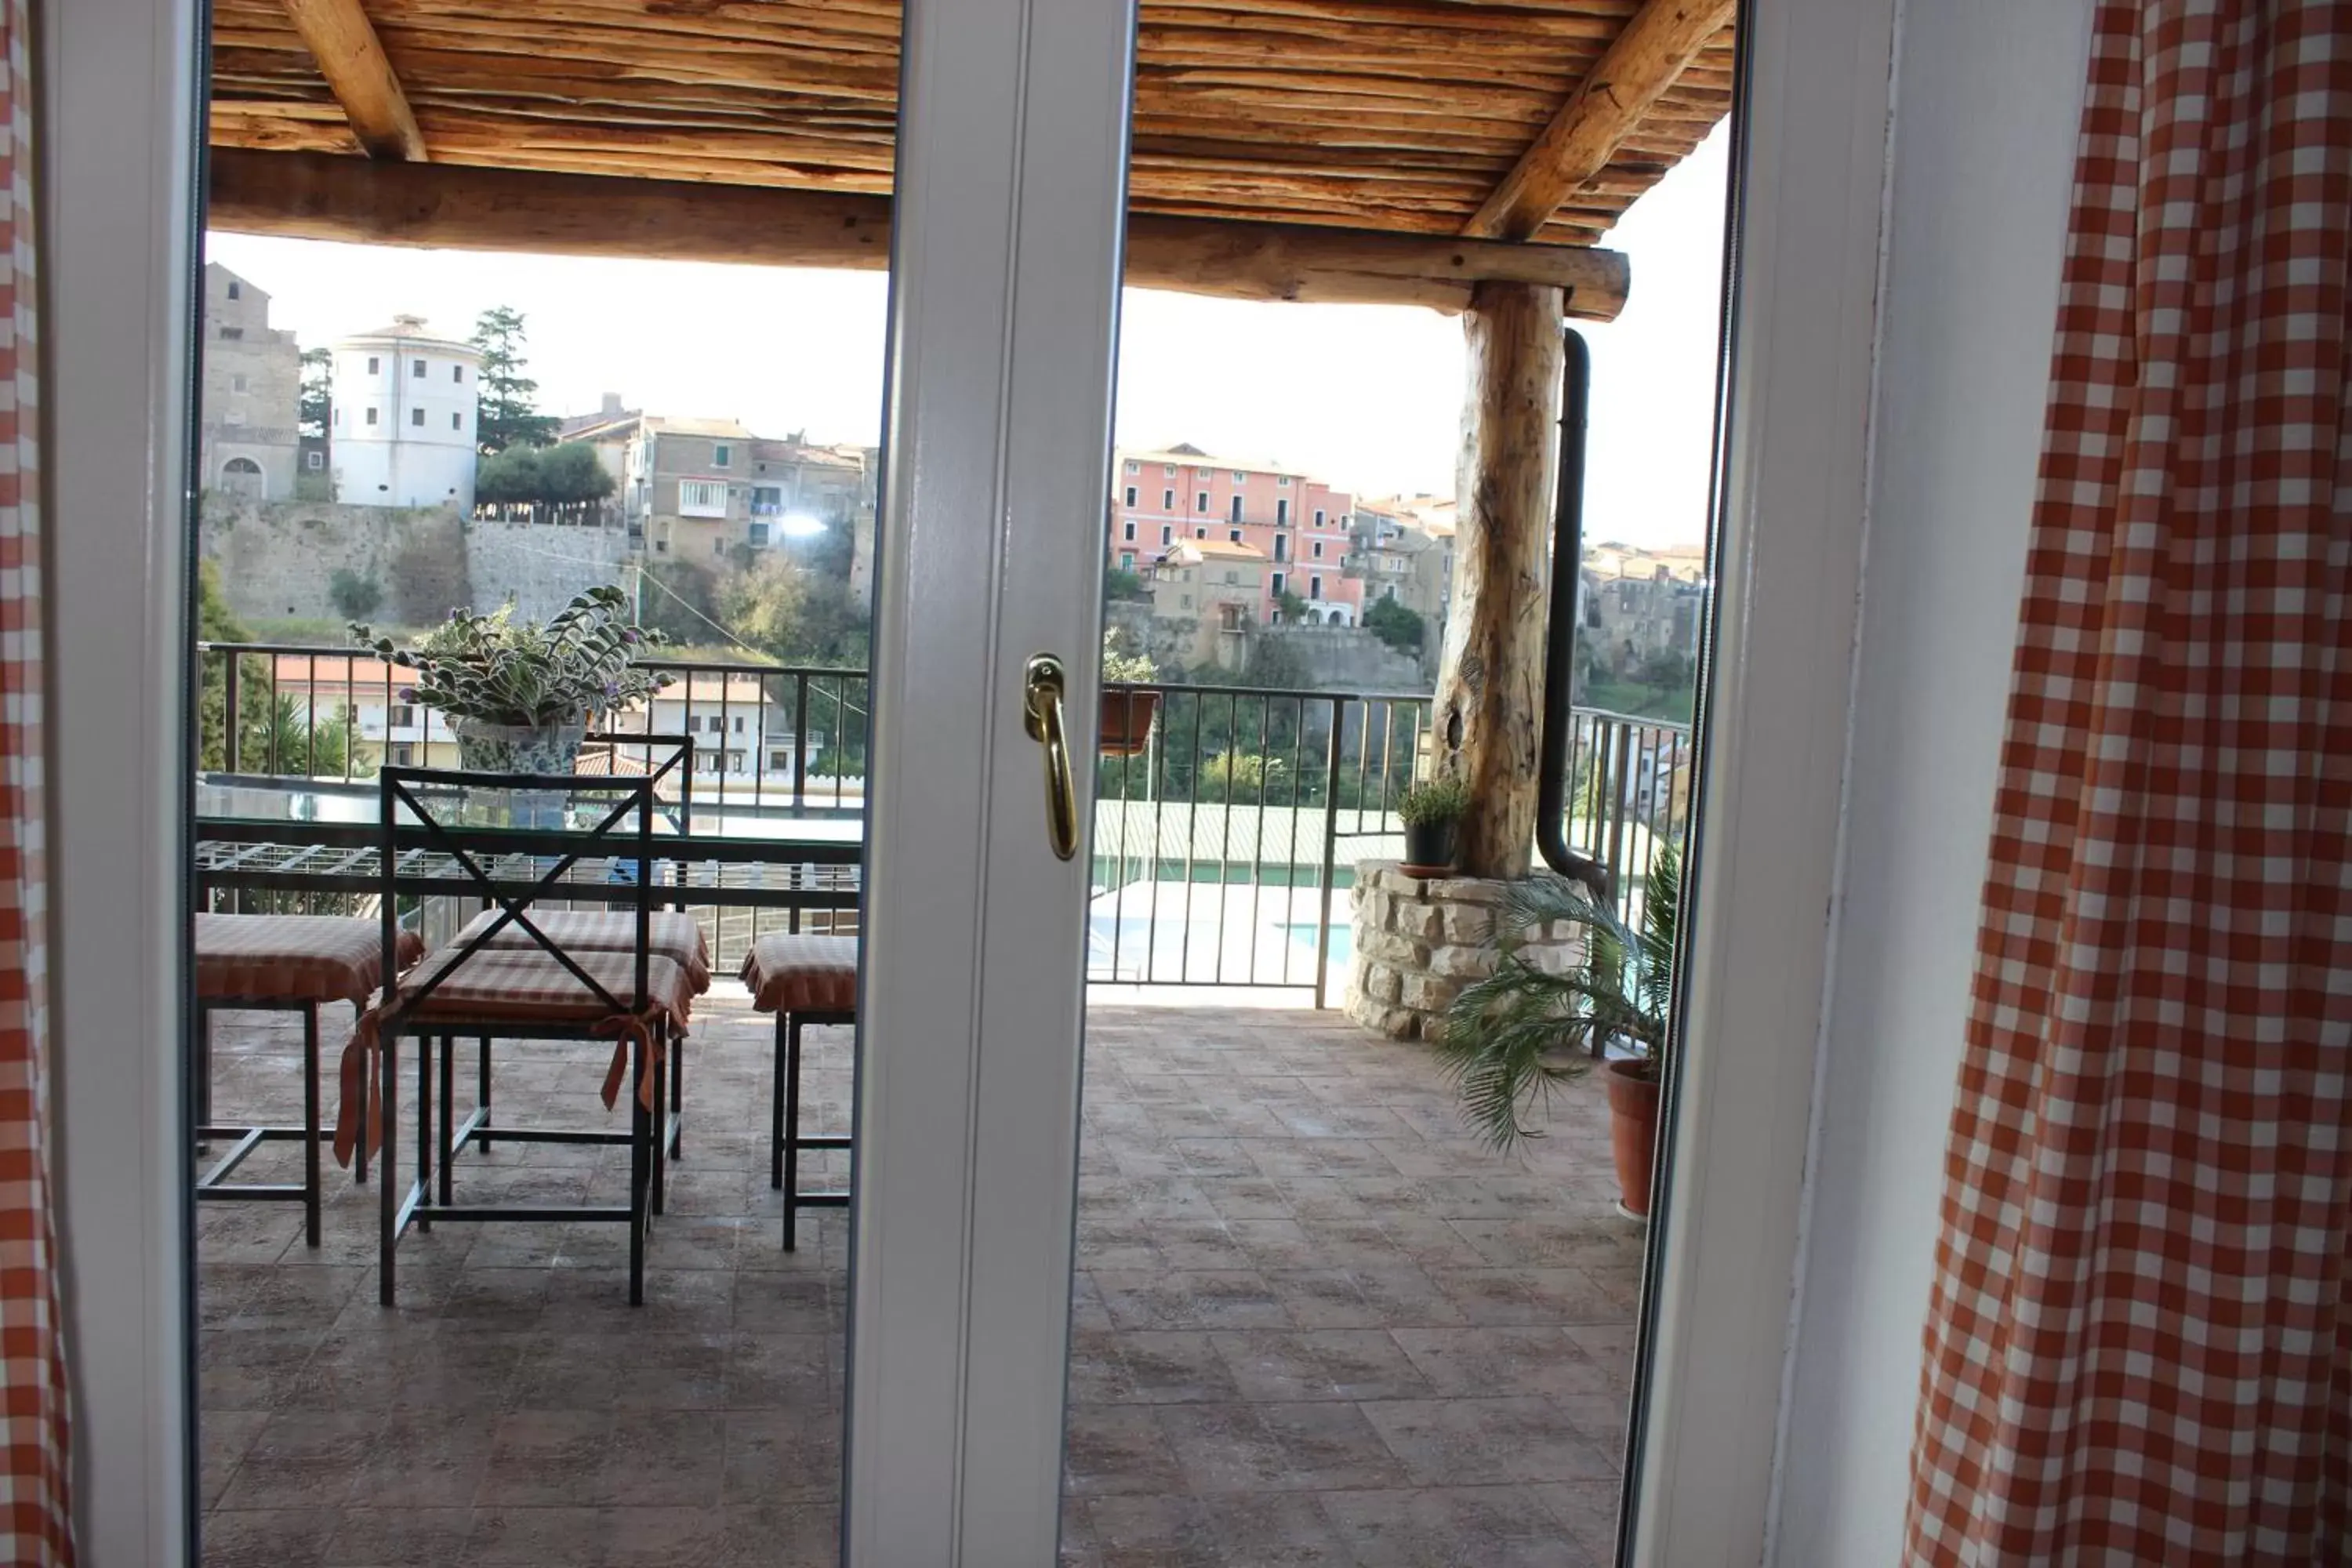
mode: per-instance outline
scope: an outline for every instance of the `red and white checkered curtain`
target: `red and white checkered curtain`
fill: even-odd
[[[43,759],[43,630],[39,500],[38,407],[30,58],[26,0],[0,0],[0,32],[5,32],[5,73],[0,75],[0,1423],[5,1423],[5,1467],[0,1477],[0,1562],[55,1568],[74,1562],[68,1504],[68,1430],[49,1163]]]
[[[1927,1343],[1906,1533],[1912,1564],[2315,1564],[2352,1556],[2352,398],[2347,398],[2347,285],[2352,285],[2352,0],[2105,0],[2097,8],[2043,455]]]

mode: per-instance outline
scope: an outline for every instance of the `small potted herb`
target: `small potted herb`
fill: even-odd
[[[1397,810],[1405,828],[1404,871],[1415,875],[1444,875],[1451,873],[1459,864],[1458,827],[1470,805],[1467,788],[1458,777],[1444,776],[1412,784],[1400,798]]]
[[[417,676],[398,696],[446,715],[457,739],[461,766],[471,771],[542,774],[570,773],[590,719],[646,698],[669,680],[634,663],[642,649],[667,640],[629,619],[627,596],[617,587],[607,585],[586,590],[544,624],[516,620],[511,603],[488,615],[454,608],[446,621],[403,648],[362,623],[349,626],[353,642]]]
[[[1158,689],[1139,689],[1139,685],[1157,679],[1157,668],[1148,655],[1123,651],[1123,634],[1114,627],[1104,634],[1098,749],[1100,754],[1123,757],[1141,754],[1147,748],[1161,695]],[[1110,689],[1116,684],[1128,689],[1116,690]]]

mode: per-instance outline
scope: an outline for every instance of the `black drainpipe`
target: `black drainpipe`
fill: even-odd
[[[1557,874],[1584,882],[1604,902],[1612,897],[1610,873],[1601,863],[1571,848],[1567,838],[1568,792],[1574,740],[1573,671],[1580,571],[1582,508],[1591,370],[1588,346],[1577,330],[1564,331],[1565,349],[1544,683],[1544,709],[1538,760],[1538,848],[1545,861]]]

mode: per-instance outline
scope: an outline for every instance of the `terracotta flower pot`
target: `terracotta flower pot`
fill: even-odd
[[[1620,1184],[1622,1207],[1631,1216],[1647,1219],[1651,1206],[1653,1173],[1659,1118],[1660,1086],[1654,1078],[1644,1076],[1648,1069],[1647,1062],[1621,1060],[1607,1063],[1606,1087],[1612,1120],[1612,1153]]]
[[[1104,689],[1101,693],[1098,748],[1099,754],[1123,757],[1141,754],[1146,751],[1161,694],[1154,689],[1115,690]]]

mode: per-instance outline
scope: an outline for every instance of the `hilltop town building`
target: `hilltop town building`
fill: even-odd
[[[478,453],[476,423],[481,353],[468,343],[431,334],[418,316],[399,315],[387,326],[343,339],[332,346],[331,437],[335,499],[348,503],[406,508],[448,505],[464,514],[472,509]]]
[[[1306,620],[1315,624],[1355,625],[1363,607],[1362,584],[1344,573],[1352,514],[1352,497],[1276,463],[1212,456],[1188,444],[1163,449],[1122,452],[1114,472],[1108,563],[1139,573],[1175,544],[1213,542],[1248,546],[1266,563],[1252,618],[1264,625],[1281,624],[1281,597],[1289,593],[1307,602]]]
[[[302,460],[299,431],[300,353],[294,333],[269,325],[269,295],[221,264],[205,265],[198,471],[204,487],[257,501],[292,498]]]

